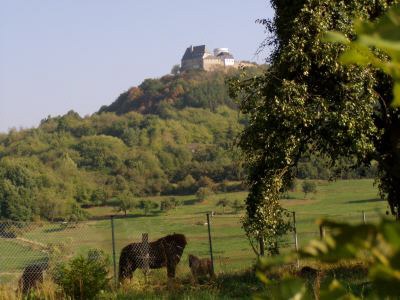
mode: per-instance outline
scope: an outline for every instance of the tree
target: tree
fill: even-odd
[[[167,211],[173,208],[172,207],[172,206],[169,200],[165,199],[167,200],[162,200],[160,204],[160,210],[163,211]]]
[[[322,33],[328,30],[339,31],[349,36],[354,36],[352,21],[355,17],[374,19],[383,13],[388,6],[399,1],[381,0],[372,2],[358,1],[314,1],[310,0],[294,1],[272,0],[272,5],[276,12],[274,20],[259,20],[273,36],[263,44],[274,46],[269,68],[263,75],[244,80],[239,79],[231,81],[231,96],[241,99],[240,107],[242,112],[248,115],[249,123],[240,136],[239,146],[243,150],[248,169],[249,194],[246,200],[247,212],[244,224],[247,234],[253,237],[261,233],[270,238],[283,234],[288,227],[286,220],[287,212],[280,206],[278,201],[281,188],[287,186],[293,175],[293,171],[302,154],[309,152],[325,155],[330,159],[329,165],[334,165],[339,158],[355,156],[360,164],[367,163],[372,159],[378,160],[380,172],[380,187],[382,194],[387,196],[392,213],[400,217],[400,177],[400,116],[399,109],[390,107],[393,98],[391,78],[380,71],[368,66],[361,67],[341,65],[338,60],[345,47],[341,45],[324,43],[320,38]]]
[[[308,193],[316,193],[316,191],[317,191],[315,182],[311,181],[305,180],[302,185],[302,190],[304,193],[305,194],[304,197],[305,198]]]
[[[150,211],[150,210],[155,209],[158,207],[158,203],[152,202],[154,201],[146,200],[140,200],[137,206],[139,208],[143,210],[145,215],[147,216]]]
[[[110,280],[108,277],[108,267],[110,263],[109,258],[102,251],[95,249],[90,249],[87,254],[87,258],[81,255],[73,258],[66,262],[62,262],[57,265],[56,266],[52,273],[54,282],[61,286],[66,295],[74,299],[98,299],[98,294],[107,288]]]
[[[169,200],[171,204],[174,209],[181,205],[181,201],[180,201],[174,197],[171,197],[167,200]]]
[[[200,187],[196,193],[196,197],[199,202],[203,202],[206,198],[213,194],[213,191],[207,187]]]
[[[137,204],[133,197],[133,195],[129,192],[123,192],[125,193],[121,193],[118,197],[118,211],[123,211],[126,217],[128,211],[129,211],[133,209],[137,206]]]
[[[355,20],[355,29],[357,36],[356,40],[351,40],[341,33],[337,32],[327,32],[324,40],[342,43],[349,46],[340,57],[341,62],[347,64],[355,63],[362,66],[371,65],[381,70],[390,76],[394,79],[393,92],[393,100],[392,105],[399,107],[400,103],[400,50],[398,46],[400,39],[400,25],[399,21],[400,17],[400,6],[398,5],[393,7],[384,15],[377,20],[373,22],[366,20]],[[375,49],[382,51],[387,57],[382,57]]]
[[[176,76],[177,75],[180,73],[180,66],[181,65],[177,64],[173,66],[171,70],[171,74]]]
[[[179,193],[186,194],[190,194],[196,191],[196,181],[191,175],[187,175],[184,179],[178,182],[178,186],[177,188]]]
[[[225,207],[229,206],[231,203],[226,197],[221,199],[217,202],[216,206],[217,205],[218,206],[222,206],[223,208],[223,214],[225,214]]]
[[[233,205],[231,205],[234,210],[235,213],[237,214],[240,210],[244,209],[244,204],[243,206],[242,202],[237,199],[231,204]]]
[[[163,211],[167,211],[171,209],[175,209],[176,207],[180,205],[179,199],[178,201],[175,197],[170,197],[169,199],[165,199],[161,201],[160,206],[160,210]]]
[[[296,178],[291,178],[293,179],[289,181],[286,186],[283,187],[281,191],[281,198],[285,199],[289,199],[290,198],[289,193],[289,191],[293,192],[295,191],[297,187]]]
[[[216,186],[215,182],[210,178],[206,176],[203,176],[198,180],[197,185],[200,187],[206,187],[212,190],[214,190]]]

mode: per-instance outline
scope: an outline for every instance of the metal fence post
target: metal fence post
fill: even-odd
[[[117,280],[116,263],[115,245],[115,241],[114,224],[114,217],[112,214],[111,218],[111,222],[112,236],[112,244],[113,262],[114,280],[115,287],[117,287]]]
[[[323,239],[325,235],[325,231],[323,226],[321,224],[319,227],[320,235],[320,239]]]
[[[214,268],[213,251],[212,246],[211,231],[210,218],[210,214],[208,213],[206,214],[207,218],[208,231],[209,243],[210,253],[211,263],[212,273],[214,273]]]
[[[149,266],[149,250],[148,233],[142,233],[141,256],[142,254],[141,266],[143,270],[145,277],[145,282],[147,283],[148,278]]]
[[[298,251],[298,238],[296,224],[296,215],[295,211],[292,212],[293,218],[293,225],[294,235],[295,249],[297,253]]]
[[[293,218],[293,222],[294,238],[295,247],[296,253],[298,252],[298,239],[296,223],[296,214],[294,210],[292,213]],[[296,256],[296,258],[297,268],[299,269],[300,267],[300,263],[298,253]]]

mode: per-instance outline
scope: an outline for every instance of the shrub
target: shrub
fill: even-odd
[[[206,187],[200,187],[196,193],[196,197],[200,203],[201,202],[204,201],[206,198],[213,194],[214,194],[212,190]]]
[[[138,208],[143,210],[145,215],[147,216],[150,211],[150,210],[158,208],[159,204],[155,202],[148,200],[140,200],[137,206]]]
[[[225,214],[225,207],[230,206],[231,204],[231,203],[226,197],[221,199],[217,202],[216,206],[217,205],[218,206],[222,206],[223,208],[223,214]]]
[[[304,198],[307,194],[313,192],[311,193],[316,193],[316,191],[317,191],[315,182],[305,180],[302,185],[302,190],[305,194]]]
[[[88,251],[87,258],[81,255],[76,257],[65,263],[61,263],[54,268],[53,277],[54,282],[61,286],[66,295],[74,299],[90,300],[95,299],[99,292],[104,290],[108,287],[109,279],[107,278],[108,272],[109,259],[102,251],[95,249]]]
[[[171,209],[175,209],[176,207],[180,205],[180,201],[173,197],[168,198],[170,199],[165,199],[161,201],[160,206],[160,210],[163,211],[167,211]]]
[[[125,193],[121,193],[118,197],[118,203],[117,210],[119,211],[123,211],[126,217],[128,211],[130,211],[137,206],[137,204],[133,197],[133,195],[129,192],[123,192]]]
[[[244,209],[245,208],[244,204],[240,201],[236,199],[232,204],[233,205],[231,205],[234,210],[234,211],[236,214],[240,212],[239,211]]]

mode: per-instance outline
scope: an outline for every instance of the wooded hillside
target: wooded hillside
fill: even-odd
[[[177,75],[167,75],[159,79],[146,79],[140,86],[131,88],[110,105],[101,107],[100,111],[90,116],[82,117],[72,110],[65,115],[45,118],[36,129],[12,130],[7,134],[0,135],[0,218],[17,220],[31,220],[38,217],[48,219],[71,217],[84,218],[81,206],[104,205],[122,198],[163,194],[192,194],[202,187],[215,191],[227,191],[245,188],[240,182],[245,177],[241,164],[238,150],[233,147],[235,139],[246,123],[246,119],[237,112],[235,103],[229,96],[225,82],[227,78],[239,75],[237,70],[229,73],[196,71]],[[327,178],[331,176],[320,159],[305,157],[298,173],[300,178]],[[366,176],[359,170],[341,174],[342,178]],[[261,68],[247,70],[249,76],[256,74]]]

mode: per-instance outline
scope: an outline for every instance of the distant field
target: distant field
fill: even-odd
[[[179,274],[188,274],[187,254],[191,253],[204,257],[209,255],[209,248],[206,221],[206,213],[214,209],[218,214],[211,220],[216,273],[246,269],[255,261],[255,256],[241,226],[240,220],[241,214],[234,214],[230,208],[226,208],[226,214],[222,214],[222,207],[215,207],[218,200],[225,197],[231,200],[237,199],[243,201],[247,194],[243,192],[234,193],[218,194],[212,196],[202,203],[196,203],[194,196],[175,196],[184,204],[163,214],[156,210],[146,217],[140,210],[131,211],[129,218],[118,218],[114,219],[116,246],[116,256],[118,260],[120,250],[125,245],[134,241],[140,241],[142,233],[148,233],[150,240],[172,233],[184,233],[189,240],[182,261],[179,265]],[[295,211],[297,220],[300,245],[304,244],[310,239],[318,236],[318,228],[314,221],[322,217],[358,222],[362,222],[362,211],[366,212],[367,221],[375,221],[384,214],[387,207],[386,202],[378,200],[377,189],[373,185],[373,180],[344,180],[335,182],[318,181],[317,194],[310,194],[305,198],[298,183],[298,191],[289,193],[289,199],[282,200],[282,204],[291,211]],[[57,247],[62,250],[59,257],[69,257],[78,253],[84,253],[91,248],[103,249],[108,254],[112,255],[111,230],[111,224],[110,219],[106,219],[83,222],[67,226],[59,223],[53,224],[32,225],[21,237],[33,243],[0,238],[0,283],[14,273],[19,273],[27,263],[42,260],[47,252],[42,246]],[[99,217],[110,215],[122,215],[110,207],[98,207],[87,210],[92,216]],[[293,235],[289,234],[284,240],[282,247],[293,248]],[[164,197],[150,197],[154,201],[159,201]]]

